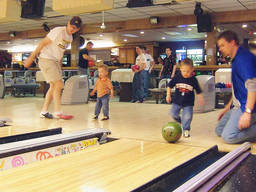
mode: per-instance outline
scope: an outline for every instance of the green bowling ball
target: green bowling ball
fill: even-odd
[[[176,122],[169,122],[163,126],[162,129],[162,135],[164,139],[168,142],[172,143],[177,142],[180,138],[182,134],[182,129],[180,124]]]

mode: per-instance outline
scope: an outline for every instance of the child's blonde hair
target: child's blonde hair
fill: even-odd
[[[108,72],[108,66],[104,64],[103,64],[99,66],[98,69],[102,68],[104,70],[107,72]]]
[[[193,60],[189,58],[185,58],[185,59],[181,61],[181,66],[185,66],[183,65],[188,66],[189,66],[193,68]]]

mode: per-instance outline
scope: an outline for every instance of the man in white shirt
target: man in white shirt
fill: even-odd
[[[42,72],[46,82],[50,84],[50,87],[46,95],[44,104],[39,117],[52,119],[53,117],[57,118],[66,119],[70,119],[74,116],[68,115],[64,115],[61,110],[60,104],[61,96],[61,91],[63,87],[62,74],[62,68],[61,70],[63,54],[66,49],[71,43],[73,39],[72,35],[76,33],[81,29],[82,22],[79,16],[75,16],[68,22],[67,26],[60,27],[56,27],[49,32],[45,38],[41,41],[37,47],[34,52],[32,52],[28,58],[24,63],[24,67],[29,68],[34,60],[40,53],[39,60],[39,67]],[[52,101],[53,98],[54,104],[54,113],[53,115],[48,112],[48,108]]]
[[[144,91],[144,77],[143,72],[146,67],[146,58],[144,54],[143,53],[143,46],[137,46],[136,49],[136,51],[138,55],[136,59],[136,65],[140,66],[139,67],[139,69],[135,69],[134,73],[135,72],[133,80],[132,88],[133,94],[133,98],[132,102],[134,103],[135,102],[143,103]]]
[[[154,60],[151,55],[147,52],[146,47],[144,47],[143,50],[143,52],[146,58],[146,66],[143,72],[144,78],[144,95],[143,97],[145,101],[148,95],[148,91],[149,85],[150,75],[153,67],[155,63],[154,64]]]

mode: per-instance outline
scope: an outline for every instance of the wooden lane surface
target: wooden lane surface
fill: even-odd
[[[23,167],[16,168],[0,172],[0,192],[42,192],[55,192],[59,191],[64,192],[113,192],[130,191],[140,186],[158,176],[172,169],[194,157],[206,150],[206,148],[200,147],[192,147],[172,144],[153,142],[145,142],[134,140],[122,139],[98,146],[90,148],[86,150],[30,164]]]

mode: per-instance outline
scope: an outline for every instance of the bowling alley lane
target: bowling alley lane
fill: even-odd
[[[92,191],[96,192],[101,191],[107,192],[120,191],[130,191],[159,176],[207,150],[206,148],[164,143],[143,141],[128,139],[121,139],[115,141],[85,150],[43,161],[30,164],[26,166],[12,169],[0,172],[0,191],[8,192],[9,191],[24,191],[28,192],[41,191],[61,191],[65,192]]]

